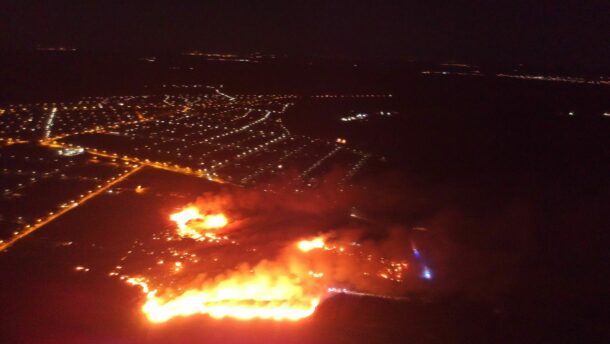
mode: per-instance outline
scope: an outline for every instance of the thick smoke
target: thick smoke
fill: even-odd
[[[219,273],[201,272],[182,277],[179,284],[183,288],[209,289],[222,284],[226,280],[245,279],[246,275],[268,278],[289,278],[302,287],[302,293],[322,294],[329,288],[345,288],[368,293],[388,295],[399,295],[420,286],[416,278],[420,268],[411,258],[413,242],[404,226],[389,223],[384,220],[369,219],[359,213],[356,219],[354,208],[360,198],[357,191],[337,191],[336,184],[322,182],[317,189],[295,192],[271,192],[254,189],[227,188],[219,192],[204,194],[191,204],[205,214],[225,213],[230,220],[229,226],[220,232],[239,242],[239,248],[227,247],[214,250],[214,256],[227,264],[228,268]],[[326,248],[307,252],[300,252],[295,244],[298,240],[309,239],[322,236],[326,243]],[[405,264],[394,269],[405,269],[399,273],[386,271],[393,262]],[[178,293],[174,290],[167,289],[170,294]]]
[[[479,218],[489,224],[489,238],[501,231],[516,228],[526,209],[508,205],[495,212],[476,214],[456,206],[445,190],[438,189],[426,190],[413,183],[406,183],[395,174],[362,182],[360,187],[338,189],[336,180],[323,179],[315,188],[298,188],[292,183],[274,183],[274,191],[225,187],[217,192],[203,194],[185,207],[196,207],[203,215],[224,214],[229,220],[228,225],[214,231],[223,240],[216,242],[202,242],[186,238],[168,242],[163,251],[169,253],[185,250],[197,257],[197,263],[187,262],[179,273],[169,275],[163,264],[144,275],[164,302],[179,301],[192,294],[222,295],[228,290],[234,290],[237,300],[244,294],[253,293],[253,301],[266,298],[269,291],[282,290],[281,297],[290,297],[289,303],[328,297],[338,290],[392,297],[424,293],[460,293],[501,292],[512,286],[512,272],[519,263],[515,257],[483,242],[477,246],[468,241],[469,231],[477,231],[478,237],[485,229],[474,219]],[[324,246],[305,252],[298,249],[297,241],[323,238]],[[516,233],[498,238],[513,238],[508,244],[519,245],[528,238],[519,238]],[[493,271],[496,266],[502,266],[502,272]],[[512,215],[513,220],[504,221]]]
[[[329,264],[323,265],[331,272],[332,280],[343,283],[348,282],[359,288],[387,293],[399,293],[412,290],[437,292],[464,293],[480,296],[502,294],[512,289],[519,280],[519,271],[532,247],[533,206],[517,199],[505,204],[484,203],[491,196],[464,186],[424,183],[420,184],[417,178],[391,173],[360,181],[361,186],[339,192],[332,176],[322,180],[319,187],[298,192],[266,192],[256,189],[228,189],[216,194],[204,194],[194,203],[211,211],[224,210],[235,221],[230,230],[244,241],[280,249],[291,244],[295,239],[325,233],[333,241],[347,245],[355,240],[374,256],[403,261],[411,255],[411,246],[415,242],[435,272],[433,284],[414,278],[400,284],[370,283],[356,272],[361,268],[356,260],[344,262],[333,257]],[[411,261],[409,276],[414,277],[420,273]],[[355,207],[358,218],[350,217]],[[483,200],[473,204],[474,199]]]

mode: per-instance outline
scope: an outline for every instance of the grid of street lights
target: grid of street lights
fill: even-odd
[[[343,166],[344,174],[337,187],[344,188],[371,158],[371,154],[349,146],[344,138],[325,140],[291,133],[282,120],[283,115],[299,100],[299,96],[283,94],[230,96],[216,89],[208,94],[94,97],[88,97],[72,102],[57,102],[7,105],[0,108],[0,156],[3,162],[0,204],[4,210],[0,213],[0,245],[6,245],[100,193],[111,191],[111,186],[143,167],[147,166],[241,186],[258,185],[271,190],[277,177],[288,181],[281,186],[297,192],[314,185],[334,166]],[[333,95],[319,95],[311,98],[329,99]]]

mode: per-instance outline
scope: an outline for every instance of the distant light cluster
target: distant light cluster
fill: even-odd
[[[610,86],[610,78],[601,77],[597,79],[590,79],[582,77],[559,76],[547,75],[516,74],[500,73],[490,75],[500,78],[506,78],[526,80],[556,82],[582,84],[601,85]],[[420,73],[426,75],[442,75],[471,76],[484,76],[486,75],[477,70],[467,71],[447,71],[425,70]]]
[[[371,114],[362,112],[357,112],[359,113],[354,113],[347,116],[340,117],[340,121],[344,122],[361,121],[365,121],[371,118]],[[396,112],[392,111],[387,111],[381,110],[383,111],[377,111],[372,113],[372,115],[382,116],[386,116],[388,117],[396,114]]]
[[[47,198],[56,200],[56,204],[36,212],[40,215],[33,218],[4,219],[3,228],[15,228],[10,238],[0,232],[0,239],[3,248],[103,191],[113,191],[110,187],[143,166],[161,169],[219,182],[241,185],[264,185],[265,189],[270,189],[270,181],[279,178],[292,181],[288,186],[298,192],[301,187],[313,187],[330,168],[340,163],[346,171],[338,187],[345,187],[372,155],[348,146],[345,137],[332,141],[292,134],[281,119],[300,96],[286,94],[230,95],[218,88],[206,86],[207,93],[96,97],[86,97],[73,102],[48,102],[10,105],[0,108],[0,157],[5,161],[14,161],[1,171],[7,178],[7,186],[2,191],[2,198],[27,200],[46,189],[47,181],[59,185],[68,184]],[[355,95],[352,97],[376,97],[379,95]],[[391,115],[386,111],[379,111],[378,115]],[[315,97],[325,98],[340,96],[324,95]]]
[[[495,75],[498,77],[507,78],[512,78],[526,80],[534,80],[545,81],[558,82],[573,83],[582,84],[605,85],[610,86],[610,80],[601,78],[597,80],[588,79],[580,77],[558,76],[533,75],[521,74],[504,74],[500,73]]]

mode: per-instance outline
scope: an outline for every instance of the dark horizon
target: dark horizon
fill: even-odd
[[[0,37],[0,48],[6,52],[60,46],[73,47],[83,51],[137,53],[177,53],[191,50],[244,53],[257,51],[282,55],[387,60],[426,60],[515,65],[520,63],[579,71],[609,72],[607,62],[610,58],[610,34],[605,14],[609,13],[610,5],[602,3],[563,2],[559,4],[518,2],[452,4],[443,6],[410,2],[387,2],[380,4],[368,2],[298,3],[277,2],[256,4],[240,1],[206,4],[183,2],[176,4],[129,3],[120,6],[97,3],[77,4],[67,1],[56,1],[52,3],[19,3],[6,5],[0,17],[5,26]]]

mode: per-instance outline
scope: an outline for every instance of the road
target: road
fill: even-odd
[[[7,241],[0,244],[0,252],[5,250],[18,241],[26,237],[47,224],[51,222],[75,208],[76,208],[112,187],[116,184],[121,182],[130,176],[142,169],[144,165],[138,165],[138,166],[117,178],[112,179],[106,184],[98,188],[93,192],[83,195],[76,203],[72,203],[73,205],[63,209],[28,227]]]

